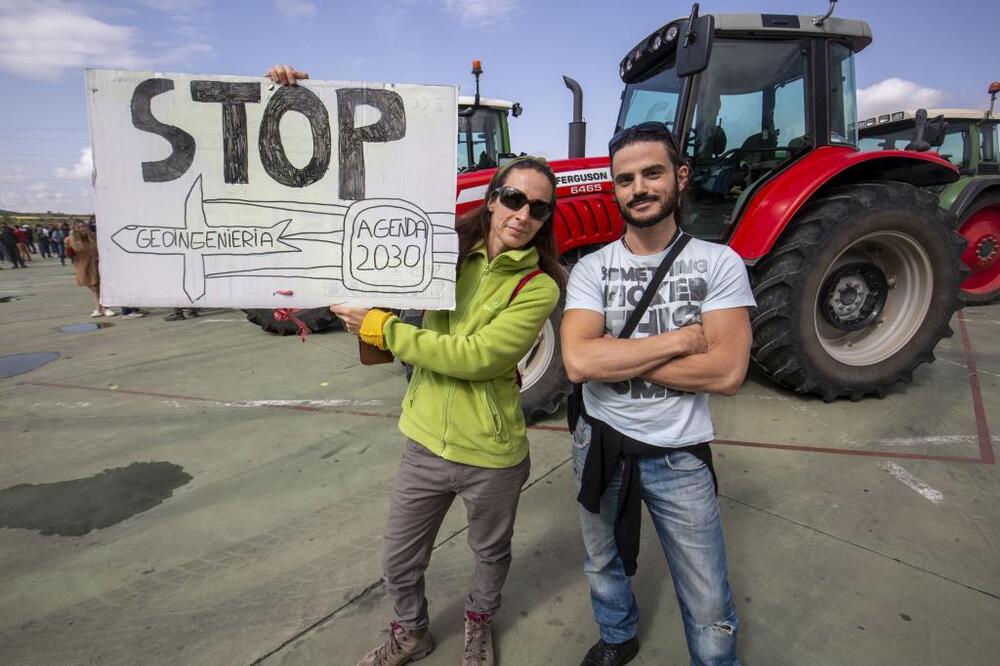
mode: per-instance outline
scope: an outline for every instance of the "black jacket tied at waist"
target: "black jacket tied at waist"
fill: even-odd
[[[590,446],[581,477],[581,487],[577,500],[589,512],[599,515],[601,500],[618,467],[619,460],[623,462],[621,482],[614,525],[614,534],[618,553],[622,560],[626,575],[633,576],[636,570],[640,539],[641,517],[641,492],[639,458],[665,455],[669,451],[687,451],[699,458],[709,469],[717,492],[717,481],[712,462],[712,455],[708,442],[684,447],[672,448],[651,445],[629,437],[603,422],[588,415],[584,416],[592,429]]]

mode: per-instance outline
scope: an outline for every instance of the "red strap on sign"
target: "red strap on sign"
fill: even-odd
[[[510,304],[527,283],[532,279],[543,272],[541,269],[536,269],[523,277],[516,286],[512,292],[508,302]],[[516,369],[516,382],[519,388],[522,386],[522,378],[518,369]]]
[[[308,326],[295,315],[303,310],[298,308],[278,308],[274,310],[274,316],[277,321],[285,321],[290,320],[298,327],[300,340],[304,343],[307,335],[311,332]],[[273,293],[274,295],[293,296],[294,291],[286,289],[280,289]]]

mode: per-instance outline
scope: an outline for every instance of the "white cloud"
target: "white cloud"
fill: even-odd
[[[444,0],[444,4],[448,11],[458,16],[462,25],[471,28],[486,28],[506,23],[508,19],[520,11],[520,0]]]
[[[66,70],[92,65],[111,66],[125,68],[140,68],[148,61],[135,51],[136,31],[128,26],[110,24],[89,16],[76,6],[55,0],[43,0],[31,3],[19,3],[6,0],[0,3],[0,69],[29,78],[56,79]]]
[[[923,86],[913,82],[904,80],[896,77],[892,77],[863,89],[858,90],[858,117],[862,119],[902,110],[914,111],[919,108],[927,108],[940,106],[946,97],[946,93],[941,90]]]
[[[56,177],[62,179],[83,179],[90,180],[93,172],[93,159],[91,147],[86,147],[81,150],[81,156],[78,162],[70,169],[59,167],[55,168],[53,172]]]
[[[310,18],[314,17],[317,12],[315,3],[310,0],[273,0],[276,11],[284,18],[294,20]]]

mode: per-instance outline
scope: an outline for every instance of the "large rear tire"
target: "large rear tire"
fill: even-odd
[[[290,319],[282,321],[274,319],[274,309],[249,309],[243,311],[248,321],[260,327],[265,331],[278,335],[294,335],[299,333],[298,326]],[[314,333],[333,328],[339,326],[339,321],[327,307],[302,310],[295,315]]]
[[[970,270],[970,275],[962,282],[962,289],[968,305],[985,305],[1000,302],[1000,194],[987,194],[976,199],[962,215],[958,230],[968,243],[962,255],[962,260]]]
[[[564,304],[562,298],[540,331],[533,346],[517,365],[522,377],[520,399],[526,423],[532,424],[556,412],[565,398],[572,392],[572,385],[569,381],[563,366],[559,333]]]
[[[934,360],[933,350],[941,338],[952,335],[949,320],[962,303],[958,288],[966,272],[959,258],[965,241],[953,230],[953,217],[938,207],[935,196],[902,182],[855,184],[834,189],[812,202],[787,228],[770,253],[752,270],[757,309],[753,318],[754,338],[751,359],[772,379],[799,392],[817,394],[828,402],[843,396],[856,401],[867,395],[882,395],[896,382],[910,383],[915,367]]]

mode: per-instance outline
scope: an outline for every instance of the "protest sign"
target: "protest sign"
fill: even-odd
[[[335,302],[427,309],[453,309],[457,238],[455,231],[457,92],[454,87],[309,81],[290,87],[274,86],[265,78],[202,76],[109,70],[87,70],[86,86],[96,177],[96,206],[102,302],[111,305],[195,307],[318,307]]]

